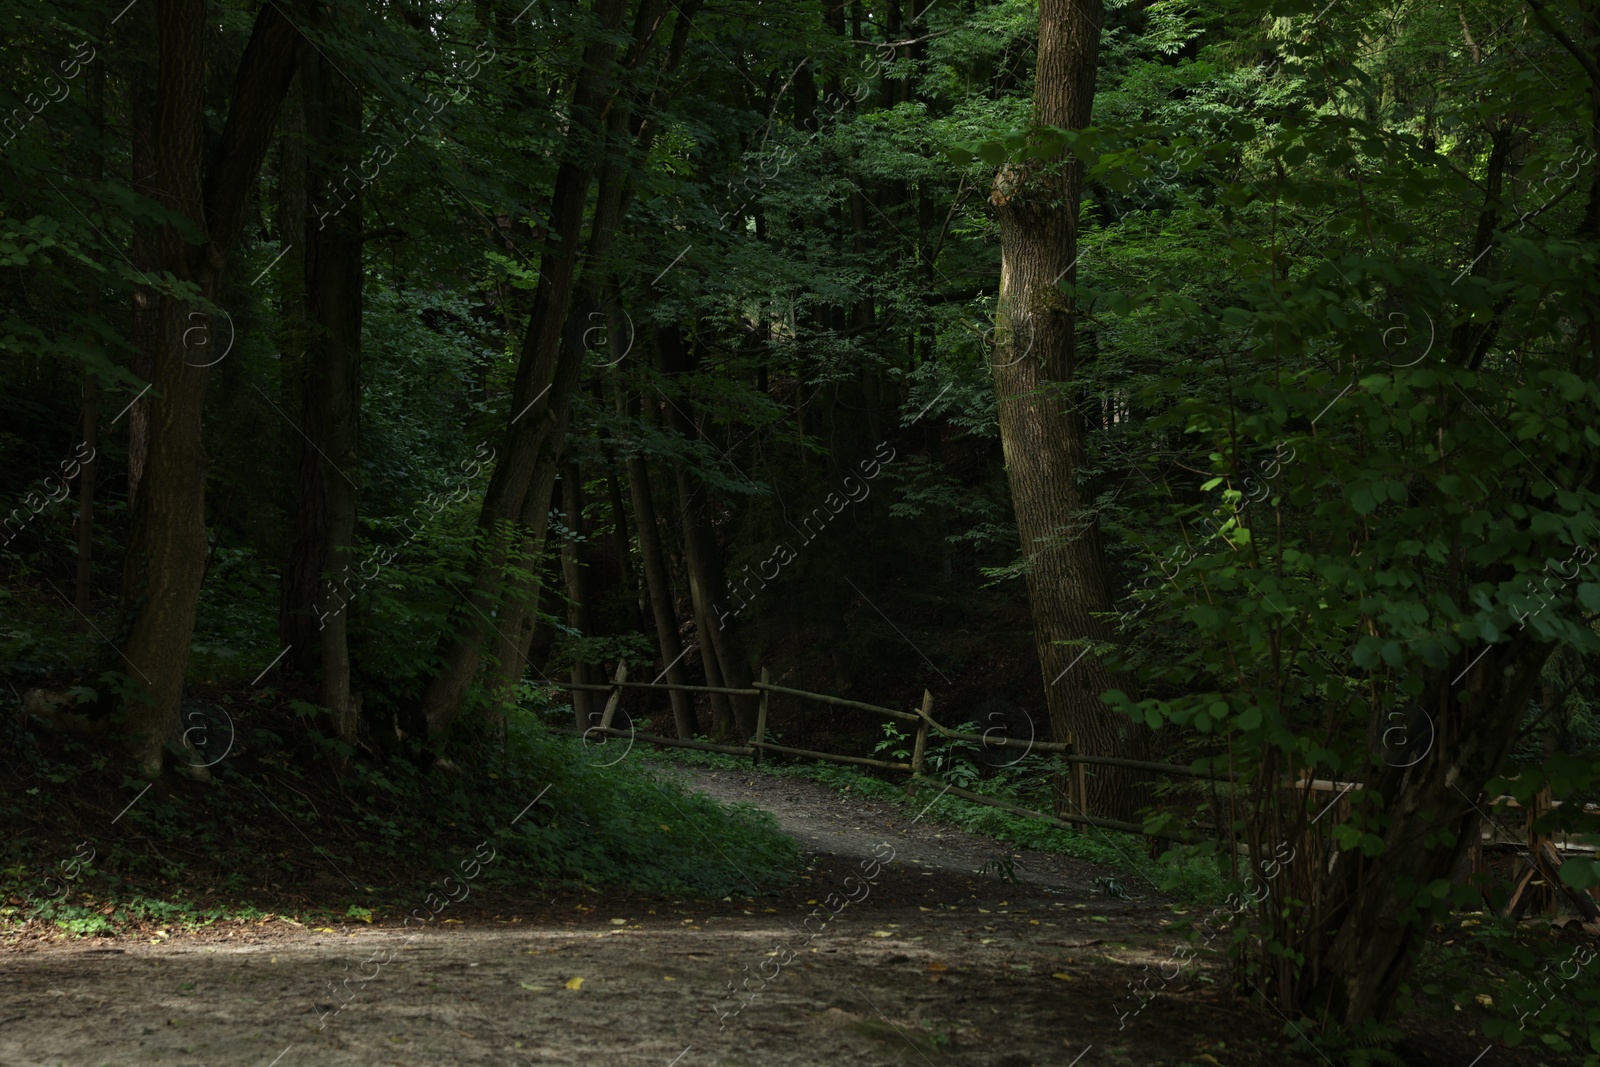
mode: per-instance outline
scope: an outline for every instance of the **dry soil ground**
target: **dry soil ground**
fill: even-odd
[[[797,888],[711,902],[576,894],[531,901],[493,895],[466,902],[417,935],[380,924],[311,930],[279,921],[136,941],[95,939],[0,948],[0,1066],[123,1065],[294,1067],[305,1065],[561,1064],[671,1067],[918,1064],[982,1067],[1322,1063],[1293,1057],[1279,1034],[1283,1022],[1224,993],[1215,961],[1186,968],[1135,1016],[1128,983],[1159,973],[1179,941],[1162,929],[1173,913],[1152,887],[1125,882],[1126,900],[1095,881],[1111,872],[1057,856],[1007,852],[990,841],[802,781],[749,773],[699,771],[695,783],[718,797],[762,805],[807,849],[810,866]],[[803,923],[830,894],[857,898],[824,925]],[[996,858],[1010,859],[1018,881],[1001,880]],[[705,847],[716,848],[714,827],[704,827]],[[873,872],[872,856],[894,856]]]

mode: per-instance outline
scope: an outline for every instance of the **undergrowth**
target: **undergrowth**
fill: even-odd
[[[121,774],[119,755],[76,739],[35,735],[8,718],[0,727],[0,745],[11,757],[0,764],[0,932],[99,935],[285,916],[305,922],[396,920],[446,896],[457,907],[493,888],[521,898],[556,889],[597,888],[710,899],[788,883],[799,863],[798,851],[766,812],[686,792],[634,760],[604,767],[581,741],[550,735],[527,714],[514,714],[505,750],[492,753],[457,744],[451,763],[424,772],[405,759],[364,760],[319,734],[292,702],[272,694],[215,697],[234,735],[230,756],[210,768],[211,782],[169,777],[152,786]]]

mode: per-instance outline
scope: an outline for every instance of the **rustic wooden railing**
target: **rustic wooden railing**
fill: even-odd
[[[553,682],[556,688],[609,694],[599,725],[585,730],[558,727],[554,732],[583,737],[599,736],[629,738],[664,747],[675,747],[749,757],[758,765],[765,752],[869,768],[908,775],[907,792],[914,795],[919,785],[937,786],[964,799],[1072,829],[1092,827],[1142,834],[1146,831],[1142,824],[1087,815],[1085,766],[1098,765],[1138,769],[1180,777],[1232,781],[1231,776],[1199,771],[1183,765],[1075,753],[1073,744],[980,735],[947,728],[933,718],[933,695],[925,690],[921,706],[915,712],[770,683],[768,670],[762,669],[759,680],[747,688],[628,681],[625,663],[610,683]],[[926,752],[929,733],[991,747],[1012,747],[1061,755],[1071,768],[1067,792],[1068,812],[1059,814],[1042,812],[979,794],[930,777],[926,771]],[[766,741],[766,727],[771,696],[775,694],[870,713],[916,726],[909,763],[807,749]],[[624,689],[685,691],[760,698],[756,726],[752,737],[741,746],[670,737],[615,728],[612,723]]]
[[[991,806],[1070,829],[1090,827],[1145,834],[1143,825],[1121,820],[1091,816],[1087,812],[1085,767],[1108,766],[1147,771],[1164,776],[1232,783],[1238,780],[1236,775],[1204,771],[1179,764],[1076,753],[1073,744],[982,735],[947,728],[933,717],[934,695],[925,690],[921,706],[914,712],[770,683],[766,668],[749,688],[629,681],[624,663],[609,684],[556,682],[558,689],[608,693],[600,725],[587,730],[561,729],[555,731],[575,736],[625,737],[663,747],[675,747],[749,757],[757,764],[769,753],[875,769],[908,776],[907,792],[914,795],[919,785],[935,786],[971,802]],[[1070,767],[1066,813],[1046,813],[984,795],[933,778],[926,773],[926,750],[930,733],[991,747],[1020,748],[1059,755]],[[916,726],[909,762],[827,752],[766,741],[769,705],[773,694],[870,713]],[[757,720],[753,736],[743,744],[723,744],[616,729],[612,724],[623,690],[673,690],[760,698]],[[1362,788],[1362,783],[1303,778],[1286,784],[1284,788],[1345,794]],[[1545,840],[1562,850],[1586,846],[1531,835],[1531,823],[1526,847],[1532,856]],[[1518,807],[1510,797],[1499,797],[1491,805]],[[1193,840],[1185,835],[1166,835],[1169,839]],[[1333,802],[1347,806],[1347,797]]]

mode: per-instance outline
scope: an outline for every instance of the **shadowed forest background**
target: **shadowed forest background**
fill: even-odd
[[[681,759],[727,771],[764,743],[860,756],[852,771],[770,753],[761,767],[917,809],[939,794],[868,766],[894,760],[1011,810],[938,796],[938,816],[1016,847],[1061,852],[1158,886],[1181,915],[1169,933],[1225,960],[1227,994],[1265,1009],[1298,1055],[1426,1064],[1435,1033],[1519,1063],[1599,1063],[1600,685],[1589,670],[1600,652],[1600,5],[1591,0],[1333,0],[531,0],[0,2],[0,670],[9,709],[0,725],[0,935],[112,938],[275,915],[372,923],[483,841],[498,891],[708,899],[798,886],[804,852],[761,806],[727,805],[648,765],[640,733],[701,742]],[[812,702],[770,685],[932,714],[947,728],[1025,742],[1008,750]],[[665,682],[610,701],[600,685]]]

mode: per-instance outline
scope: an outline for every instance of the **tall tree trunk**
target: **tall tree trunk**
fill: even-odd
[[[704,485],[695,480],[684,462],[674,463],[686,569],[709,684],[737,688],[749,688],[753,677],[740,633],[731,611],[718,609],[727,587],[714,527],[715,502]],[[751,698],[713,694],[713,737],[750,736],[755,728],[756,704]],[[682,336],[674,328],[656,332],[658,358],[664,374],[681,374],[693,371],[699,362],[696,350],[684,344]],[[691,441],[703,436],[695,422],[693,404],[683,395],[666,406],[669,427]],[[709,681],[715,671],[717,681]]]
[[[1045,684],[1053,736],[1086,754],[1132,756],[1143,748],[1132,724],[1102,704],[1100,695],[1114,686],[1112,675],[1099,657],[1075,642],[1106,640],[1110,631],[1094,613],[1110,611],[1111,600],[1097,520],[1078,481],[1084,462],[1083,429],[1068,394],[1075,372],[1073,311],[1060,286],[1072,280],[1081,169],[1068,153],[1058,151],[1047,158],[1006,165],[996,174],[991,196],[1001,227],[1002,263],[993,368],[1006,468],[1020,533],[1037,648]],[[1032,117],[1034,125],[1073,129],[1087,125],[1092,105],[1102,12],[1101,0],[1040,0],[1037,76]],[[1093,813],[1127,819],[1134,815],[1143,797],[1134,780],[1137,772],[1102,767],[1089,781],[1088,802]]]
[[[687,684],[687,676],[682,666],[683,650],[679,637],[675,603],[665,555],[662,547],[647,461],[642,455],[634,454],[627,459],[627,481],[635,518],[635,527],[666,682],[676,685]],[[681,690],[669,690],[677,737],[690,739],[698,729],[691,695]],[[635,396],[627,402],[628,414],[638,418],[640,402]]]
[[[490,727],[497,735],[503,737],[508,709],[516,701],[519,688],[533,655],[532,646],[538,631],[539,602],[545,591],[546,555],[550,508],[556,482],[556,467],[548,466],[537,472],[527,495],[519,527],[524,533],[518,551],[511,558],[509,565],[521,572],[508,583],[495,624],[494,653],[496,678],[489,706]]]
[[[156,107],[155,70],[150,64],[138,62],[139,50],[131,50],[129,60],[132,65],[129,92],[130,150],[130,185],[137,194],[151,200],[158,199],[155,136]],[[130,326],[130,371],[138,379],[148,383],[153,379],[158,330],[159,296],[152,286],[140,284],[133,287]],[[128,412],[128,484],[127,497],[130,514],[136,505],[148,450],[151,397],[145,392],[134,396]],[[159,271],[159,229],[145,221],[133,223],[129,253],[132,268],[142,276],[151,276]],[[137,5],[129,14],[128,31],[131,39],[144,40],[153,35],[154,5]]]
[[[1411,766],[1384,765],[1364,789],[1384,799],[1379,829],[1385,848],[1370,858],[1355,850],[1338,852],[1324,883],[1322,898],[1331,902],[1300,945],[1308,961],[1303,985],[1296,989],[1277,989],[1278,999],[1312,1017],[1337,1019],[1349,1027],[1389,1015],[1417,954],[1425,928],[1414,917],[1416,888],[1402,893],[1396,887],[1426,887],[1452,878],[1468,845],[1477,839],[1482,790],[1508,757],[1552,646],[1537,644],[1526,630],[1475,663],[1461,686],[1450,683],[1468,657],[1463,652],[1447,671],[1434,671],[1421,701],[1430,712],[1436,733],[1430,756]]]
[[[554,461],[540,465],[533,475],[516,528],[517,542],[506,566],[511,576],[504,581],[494,627],[495,680],[491,684],[491,726],[500,730],[507,705],[514,700],[530,659],[530,647],[537,631],[539,601],[544,592],[545,561],[552,504],[557,484],[558,466]],[[586,306],[581,298],[575,301],[563,334],[562,345],[569,350],[581,349]],[[570,417],[570,405],[561,405],[549,439],[565,441]]]
[[[641,0],[630,45],[618,65],[616,35],[624,14],[624,0],[596,0],[594,18],[607,32],[586,48],[571,110],[574,133],[555,179],[550,212],[551,225],[514,384],[504,451],[495,467],[477,524],[484,545],[476,562],[467,607],[440,646],[441,668],[426,686],[421,709],[432,742],[445,739],[478,669],[489,614],[500,600],[509,553],[528,536],[514,524],[524,512],[527,492],[560,464],[570,399],[582,369],[584,347],[560,342],[572,316],[578,271],[583,212],[600,160],[618,132],[636,122],[630,108],[617,102],[623,91],[618,74],[636,71],[652,53],[667,7],[665,0]],[[628,199],[621,169],[612,158],[603,175],[587,260],[597,262],[594,250],[603,251]],[[680,3],[662,75],[663,83],[682,58],[698,0]],[[635,142],[647,151],[652,128],[636,133]],[[606,175],[616,175],[616,185],[606,185]]]
[[[297,78],[285,109],[277,172],[278,183],[277,226],[281,258],[276,273],[282,324],[279,339],[279,405],[286,418],[279,419],[280,485],[284,486],[282,503],[288,522],[280,569],[279,598],[279,644],[288,649],[278,667],[283,677],[302,680],[316,671],[320,644],[314,611],[320,589],[321,559],[307,565],[307,553],[299,541],[306,524],[305,507],[315,500],[304,492],[302,469],[307,449],[298,424],[305,394],[307,327],[307,268],[308,224],[311,216],[310,183],[306,122],[306,78]]]
[[[709,531],[709,517],[704,515],[704,502],[697,497],[697,490],[683,462],[674,462],[674,476],[683,549],[683,561],[693,609],[702,665],[708,686],[721,687],[730,685],[723,672],[717,636],[720,630],[715,599],[722,589],[709,573],[716,551],[714,536],[708,546],[705,535]],[[709,701],[712,714],[711,737],[718,742],[735,736],[736,722],[732,702],[727,694],[711,692]]]
[[[94,503],[96,466],[92,459],[80,469],[77,527],[77,551],[74,605],[80,617],[79,626],[86,631],[91,626],[89,618],[92,572]],[[105,66],[94,69],[90,82],[91,109],[97,140],[91,156],[91,179],[97,185],[104,180],[104,157],[101,145],[105,133],[104,112]],[[98,440],[98,381],[92,372],[84,372],[82,392],[82,417],[83,443],[90,457],[95,457]],[[92,284],[87,293],[87,311],[90,322],[98,319],[101,308],[99,284]]]
[[[164,295],[160,298],[147,460],[132,518],[122,593],[125,639],[121,652],[132,675],[122,702],[130,749],[144,775],[154,778],[162,769],[162,746],[174,732],[207,550],[204,520],[205,457],[201,437],[202,410],[209,365],[215,360],[209,304],[218,295],[231,249],[293,71],[298,35],[272,4],[262,8],[238,70],[226,125],[207,165],[204,116],[206,5],[203,0],[164,0],[154,9],[159,57],[154,159],[159,203],[207,237],[204,247],[193,246],[176,224],[162,227],[157,248],[162,269],[196,285],[206,306]]]
[[[87,630],[91,596],[94,505],[97,466],[92,460],[80,467],[77,530],[77,561],[74,603],[84,625]],[[83,389],[83,442],[92,458],[98,443],[98,383],[92,373],[85,373]],[[91,318],[98,314],[98,292],[91,289]]]
[[[578,464],[570,462],[563,466],[560,483],[564,525],[570,533],[561,544],[562,569],[568,600],[568,625],[580,635],[580,640],[595,636],[591,599],[587,527],[583,515],[582,475]],[[575,723],[580,731],[599,724],[598,709],[601,702],[594,693],[574,689],[572,694]],[[575,650],[571,673],[571,681],[578,684],[596,684],[603,680],[602,672],[586,659],[587,654],[580,648]]]
[[[622,495],[619,472],[613,467],[604,473],[613,517],[613,540],[616,553],[620,581],[627,594],[625,598],[628,629],[641,633],[645,630],[643,589],[634,570],[631,556],[632,542],[627,515],[627,506]],[[610,456],[607,462],[614,462],[615,456]]]
[[[421,709],[431,742],[444,741],[477,674],[490,616],[500,599],[508,557],[525,536],[515,526],[524,509],[525,498],[541,466],[558,464],[565,440],[553,431],[568,406],[582,366],[583,348],[571,349],[560,342],[571,310],[582,246],[584,209],[595,174],[593,150],[581,142],[604,127],[603,108],[618,48],[615,38],[624,14],[624,0],[596,0],[593,16],[606,33],[586,47],[571,109],[574,131],[555,179],[550,212],[551,224],[515,378],[505,440],[479,513],[478,530],[482,542],[466,604],[441,642],[439,671],[427,682]]]
[[[358,165],[361,103],[358,91],[317,51],[307,49],[301,65],[307,146],[306,216],[296,227],[304,242],[300,249],[304,290],[304,358],[296,378],[300,443],[293,540],[285,576],[285,590],[300,596],[308,588],[315,590],[314,599],[287,604],[292,629],[302,641],[314,634],[314,643],[291,646],[286,658],[295,674],[320,674],[320,703],[327,711],[335,734],[349,744],[356,739],[356,712],[351,693],[348,637],[350,577],[357,505],[360,351],[363,286],[360,191],[348,187],[336,192],[339,177]],[[326,207],[337,199],[341,206],[334,212]],[[310,610],[302,625],[294,616]]]

